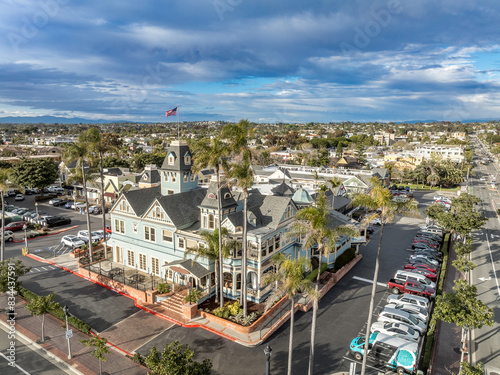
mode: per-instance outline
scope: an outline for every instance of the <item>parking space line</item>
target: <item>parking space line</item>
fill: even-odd
[[[358,276],[354,276],[351,278],[373,284],[373,280],[368,279],[359,277]],[[387,287],[387,284],[379,282],[377,282],[377,284],[378,286]]]

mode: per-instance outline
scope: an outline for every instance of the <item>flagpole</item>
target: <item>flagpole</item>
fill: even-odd
[[[179,105],[177,105],[177,109],[176,113],[177,115],[177,119],[178,135],[178,140],[180,140],[180,134],[179,119]]]

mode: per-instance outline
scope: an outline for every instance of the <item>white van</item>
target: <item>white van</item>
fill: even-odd
[[[441,237],[443,237],[444,233],[443,229],[437,226],[436,226],[430,225],[432,226],[424,226],[420,228],[420,231],[426,233],[436,234]]]
[[[429,279],[425,276],[420,274],[404,270],[397,270],[394,276],[394,279],[401,282],[412,281],[418,281],[423,285],[431,288],[436,289],[436,284]]]

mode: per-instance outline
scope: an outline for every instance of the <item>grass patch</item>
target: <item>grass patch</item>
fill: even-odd
[[[426,341],[424,349],[424,354],[422,362],[422,367],[426,370],[429,366],[434,343],[435,333],[436,319],[432,314],[429,324],[429,328],[426,335]],[[450,235],[451,234],[447,233],[444,238],[442,249],[443,255],[443,261],[441,267],[441,271],[439,279],[437,285],[436,295],[442,295],[443,291],[444,280],[446,273],[446,266],[448,262],[449,253]]]
[[[68,318],[68,323],[74,327],[85,333],[90,333],[91,327],[87,324],[74,316],[70,315]],[[21,287],[20,290],[20,295],[29,302],[34,298],[38,296],[38,295],[26,289]],[[63,310],[60,306],[55,309],[52,309],[49,313],[52,315],[65,322],[65,315]]]

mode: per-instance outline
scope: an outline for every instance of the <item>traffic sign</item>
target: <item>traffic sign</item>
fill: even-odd
[[[73,333],[72,329],[70,329],[66,331],[66,339],[69,339],[73,337]]]

